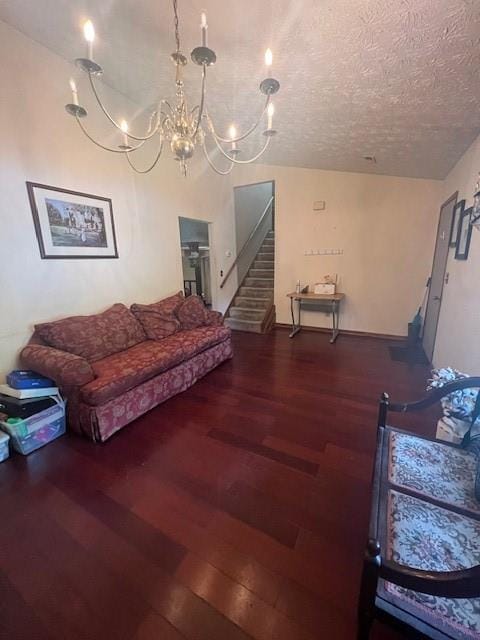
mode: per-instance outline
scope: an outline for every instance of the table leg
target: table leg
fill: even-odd
[[[329,340],[332,345],[336,340],[339,334],[339,305],[338,301],[332,301],[332,338]]]
[[[294,299],[292,296],[291,301],[291,308],[292,326],[292,330],[290,334],[289,333],[289,338],[292,338],[300,331],[301,327],[300,322],[301,306],[301,302],[302,301],[298,300],[299,309],[298,307],[298,323],[297,325],[295,321],[294,308]]]

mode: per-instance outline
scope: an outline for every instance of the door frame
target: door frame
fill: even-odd
[[[190,215],[178,215],[178,227],[179,237],[180,255],[182,258],[181,247],[182,240],[180,230],[180,219],[187,219],[203,223],[207,225],[210,265],[210,289],[212,301],[212,309],[217,309],[216,304],[218,296],[217,285],[215,277],[216,271],[216,258],[214,246],[214,223],[211,221],[194,217]],[[181,259],[182,277],[182,292],[183,290],[183,262]]]
[[[423,346],[424,333],[429,309],[431,306],[431,284],[439,240],[439,232],[441,221],[441,214],[443,209],[453,201],[452,220],[453,218],[454,209],[458,199],[458,189],[446,201],[442,203],[439,209],[439,215],[436,236],[435,247],[432,260],[432,264],[430,272],[430,278],[425,315],[422,332],[422,348]],[[445,286],[445,276],[447,268],[449,255],[449,251],[448,251],[443,270],[442,277],[442,292],[438,306],[438,313],[433,336],[433,347],[432,360],[435,352],[436,340],[441,309],[443,301],[443,290]],[[449,237],[446,241],[449,242]]]

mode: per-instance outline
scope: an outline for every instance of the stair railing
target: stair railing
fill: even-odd
[[[262,214],[239,253],[237,255],[234,261],[227,272],[220,285],[220,289],[222,289],[236,266],[242,256],[245,252],[248,246],[254,237],[257,231],[261,225],[267,214],[274,200],[274,195],[269,200]]]

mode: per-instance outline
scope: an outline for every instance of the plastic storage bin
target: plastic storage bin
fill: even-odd
[[[9,442],[10,438],[9,435],[0,431],[0,462],[1,462],[5,460],[9,457]]]
[[[6,422],[0,422],[0,428],[10,436],[12,447],[21,454],[26,455],[50,442],[65,433],[65,405],[59,398],[56,405],[45,410],[30,417],[13,424]]]

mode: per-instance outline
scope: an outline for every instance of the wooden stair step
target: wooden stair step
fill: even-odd
[[[274,276],[274,272],[273,268],[271,269],[261,268],[257,268],[254,266],[249,270],[248,275],[249,277],[256,278],[268,278],[273,280]]]
[[[261,288],[273,289],[274,283],[273,278],[263,278],[251,277],[247,276],[244,281],[243,286]]]
[[[261,288],[250,287],[246,286],[241,286],[238,295],[242,297],[264,298],[269,299],[273,297],[273,289]]]
[[[269,303],[269,299],[265,298],[251,297],[244,297],[237,295],[234,300],[234,305],[238,307],[244,308],[261,309],[266,309]]]
[[[237,319],[248,320],[255,320],[262,321],[268,308],[256,308],[236,307],[230,307],[229,316]]]
[[[262,333],[261,332],[262,321],[247,320],[237,319],[239,318],[226,317],[224,323],[232,329],[242,331],[258,333]]]

